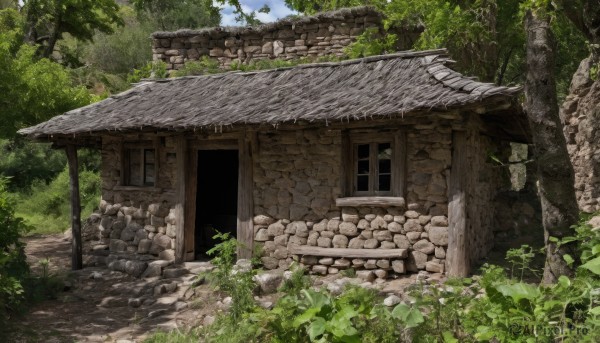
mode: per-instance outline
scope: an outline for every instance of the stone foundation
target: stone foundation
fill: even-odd
[[[373,271],[378,278],[385,278],[390,273],[402,274],[422,270],[433,272],[444,272],[445,256],[448,240],[448,221],[445,215],[435,216],[420,214],[418,204],[410,204],[408,211],[398,208],[373,208],[365,207],[357,208],[343,207],[340,217],[334,217],[316,222],[308,221],[290,221],[286,219],[277,220],[267,216],[258,216],[254,217],[255,231],[255,242],[259,242],[263,253],[262,261],[266,269],[287,268],[293,261],[297,261],[315,274],[336,274],[341,270],[350,268]],[[406,249],[408,253],[406,259],[355,259],[314,256],[305,256],[292,255],[288,249],[293,245],[305,245],[326,248],[377,249]]]

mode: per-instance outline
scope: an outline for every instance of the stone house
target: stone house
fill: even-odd
[[[317,274],[335,273],[345,268],[372,270],[377,276],[425,270],[465,276],[474,262],[487,254],[494,241],[495,196],[504,186],[503,169],[495,167],[488,158],[491,153],[502,154],[508,142],[527,142],[529,136],[526,118],[515,100],[521,89],[483,84],[449,69],[445,49],[391,54],[341,62],[318,63],[256,72],[239,72],[144,81],[130,90],[91,105],[65,113],[39,125],[21,130],[21,134],[68,150],[76,186],[76,147],[94,147],[102,150],[102,193],[98,247],[109,249],[113,259],[131,259],[139,262],[135,274],[142,275],[147,263],[154,259],[188,261],[198,258],[215,243],[210,240],[215,230],[232,233],[245,246],[239,252],[239,258],[260,252],[264,268],[287,268],[295,259]]]

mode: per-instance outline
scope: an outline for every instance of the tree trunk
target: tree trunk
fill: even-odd
[[[573,268],[566,263],[563,256],[569,254],[574,257],[574,244],[557,245],[551,237],[560,239],[575,233],[570,227],[578,221],[578,211],[574,188],[574,176],[560,122],[554,73],[554,42],[548,19],[535,12],[528,11],[525,20],[527,59],[527,75],[525,87],[525,107],[533,136],[534,149],[538,164],[539,189],[542,207],[542,215],[545,234],[546,260],[543,279],[543,283],[553,283],[562,275],[573,276]]]

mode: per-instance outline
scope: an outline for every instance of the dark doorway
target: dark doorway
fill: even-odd
[[[223,233],[227,232],[236,238],[237,226],[238,171],[239,165],[237,150],[199,150],[198,155],[198,162],[196,204],[195,239],[195,252],[197,258],[205,257],[207,251],[217,243],[213,238],[217,230]]]

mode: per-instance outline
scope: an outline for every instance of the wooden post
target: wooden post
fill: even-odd
[[[180,135],[176,140],[176,156],[177,196],[177,202],[175,206],[176,220],[176,235],[175,258],[176,263],[182,263],[185,259],[185,214],[186,186],[187,162],[186,164],[187,156],[187,141],[184,135]]]
[[[467,132],[461,131],[454,131],[452,146],[453,150],[451,163],[448,218],[449,222],[448,233],[448,247],[446,257],[446,268],[448,276],[457,277],[466,277],[470,271],[470,258],[468,250],[468,245],[469,239],[467,231],[467,183],[466,176],[469,172]]]
[[[79,188],[79,182],[78,163],[77,150],[74,144],[70,144],[66,146],[66,151],[68,162],[70,182],[71,204],[71,219],[72,241],[72,270],[78,270],[82,269],[82,245],[81,222],[81,210]]]
[[[393,163],[392,176],[393,184],[392,195],[396,197],[405,197],[406,187],[407,163],[407,132],[404,130],[399,130],[394,137],[393,152]]]
[[[239,140],[239,165],[238,188],[238,203],[237,240],[243,245],[238,250],[238,259],[248,259],[252,257],[254,236],[253,213],[253,165],[252,146],[256,144],[256,133],[244,132],[242,136]]]

